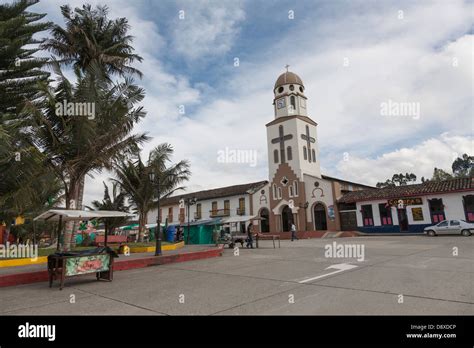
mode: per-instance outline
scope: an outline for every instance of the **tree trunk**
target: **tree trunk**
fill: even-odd
[[[146,215],[142,213],[140,213],[139,216],[139,227],[138,238],[138,242],[142,242],[143,240],[143,234],[145,226],[145,217]]]
[[[79,190],[79,186],[80,180],[70,180],[68,194],[66,198],[66,209],[77,209],[77,198]],[[74,221],[66,221],[64,228],[64,234],[63,238],[62,251],[69,251],[71,248],[71,243],[76,227]]]
[[[83,176],[79,179],[79,183],[77,187],[77,191],[75,191],[74,200],[76,203],[76,208],[74,209],[81,210],[83,209],[83,200],[84,190],[85,180],[85,176]],[[71,236],[70,245],[71,248],[74,248],[76,245],[76,236],[78,228],[79,221],[74,221],[73,224],[73,228]]]

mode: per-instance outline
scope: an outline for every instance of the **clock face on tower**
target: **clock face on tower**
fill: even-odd
[[[285,98],[281,98],[277,100],[277,108],[280,109],[284,107],[285,107]]]

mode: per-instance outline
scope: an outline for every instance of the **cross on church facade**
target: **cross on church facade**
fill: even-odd
[[[309,131],[309,126],[306,125],[306,134],[301,134],[301,138],[307,142],[308,156],[309,163],[310,162],[312,162],[312,158],[311,143],[315,143],[315,138],[311,137]]]
[[[275,144],[279,143],[280,145],[280,151],[281,163],[285,163],[286,162],[285,157],[285,141],[288,140],[292,139],[292,134],[284,135],[284,131],[283,126],[279,126],[279,137],[275,138],[271,140],[272,144]]]

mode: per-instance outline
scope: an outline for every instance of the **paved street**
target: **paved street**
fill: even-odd
[[[67,279],[65,288],[62,292],[57,288],[49,289],[47,283],[37,283],[0,289],[0,311],[1,315],[36,314],[82,315],[89,314],[132,314],[167,315],[214,314],[223,315],[246,314],[325,314],[392,314],[396,315],[435,314],[474,315],[474,237],[443,236],[432,238],[421,236],[385,236],[349,238],[300,240],[294,242],[282,241],[280,249],[274,249],[269,241],[260,242],[263,248],[251,250],[241,249],[239,255],[235,256],[233,250],[227,249],[222,257],[146,268],[120,272],[116,272],[112,283],[94,281],[94,275]],[[359,261],[355,258],[325,258],[325,245],[334,243],[346,244],[359,244],[364,246],[364,261]],[[453,255],[457,250],[458,256]]]

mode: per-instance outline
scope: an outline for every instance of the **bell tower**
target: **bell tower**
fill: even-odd
[[[302,214],[298,212],[306,202],[305,187],[305,176],[321,178],[319,158],[319,152],[317,144],[317,123],[308,117],[304,83],[299,76],[289,71],[286,65],[287,71],[279,76],[274,87],[274,120],[267,124],[267,139],[270,189],[270,207],[275,217],[270,222],[270,229],[277,231],[289,231],[289,221],[295,222],[298,230],[306,230],[306,223]]]

